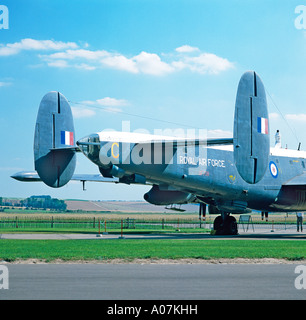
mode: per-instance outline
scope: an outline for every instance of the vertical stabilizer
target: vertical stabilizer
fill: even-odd
[[[250,184],[254,184],[260,181],[263,177],[267,169],[270,146],[269,123],[266,97],[264,85],[259,77],[255,72],[250,71],[243,74],[240,80],[237,93],[235,110],[234,127],[234,156],[237,169],[242,178]]]
[[[72,113],[68,102],[64,96],[58,92],[48,92],[43,98],[40,104],[36,122],[34,142],[34,151],[35,169],[40,177],[48,186],[56,188],[64,185],[69,182],[74,172],[76,163],[75,146],[74,140],[75,134]]]

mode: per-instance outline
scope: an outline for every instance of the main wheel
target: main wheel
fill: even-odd
[[[238,233],[238,227],[236,219],[232,216],[228,216],[225,221],[224,226],[224,234],[233,235],[237,235]]]
[[[214,223],[214,229],[216,232],[216,234],[222,234],[223,226],[223,221],[222,216],[219,216],[215,218]]]

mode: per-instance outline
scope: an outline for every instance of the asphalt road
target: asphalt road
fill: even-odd
[[[306,299],[306,289],[295,289],[295,279],[300,275],[295,273],[296,264],[181,264],[56,264],[5,264],[9,272],[9,289],[0,289],[0,300],[76,300],[170,300],[247,300],[302,299]]]

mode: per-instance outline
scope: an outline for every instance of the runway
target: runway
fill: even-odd
[[[260,300],[287,299],[302,300],[306,299],[306,289],[299,290],[295,288],[295,280],[298,275],[295,271],[296,264],[267,265],[261,264],[174,264],[81,264],[30,264],[26,265],[18,264],[7,264],[9,275],[9,289],[0,289],[0,300],[93,300],[212,300]]]

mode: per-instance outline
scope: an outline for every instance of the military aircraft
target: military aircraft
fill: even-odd
[[[90,181],[151,185],[151,190],[144,194],[144,199],[151,204],[160,205],[177,205],[189,203],[199,203],[199,214],[205,217],[207,206],[209,214],[219,214],[214,221],[214,228],[217,234],[238,234],[237,221],[231,214],[243,214],[258,210],[266,214],[270,212],[292,212],[306,210],[306,176],[305,165],[306,151],[283,149],[278,145],[270,149],[270,140],[268,112],[265,89],[261,79],[253,70],[243,73],[238,86],[235,108],[233,138],[211,139],[204,137],[175,137],[115,131],[104,131],[91,134],[75,142],[75,134],[72,114],[68,101],[60,92],[49,92],[43,98],[39,108],[35,130],[34,147],[35,172],[18,172],[11,177],[21,181],[42,181],[50,187],[60,188],[71,180]],[[83,174],[75,174],[76,152],[81,152],[98,167],[100,173],[95,175]]]

